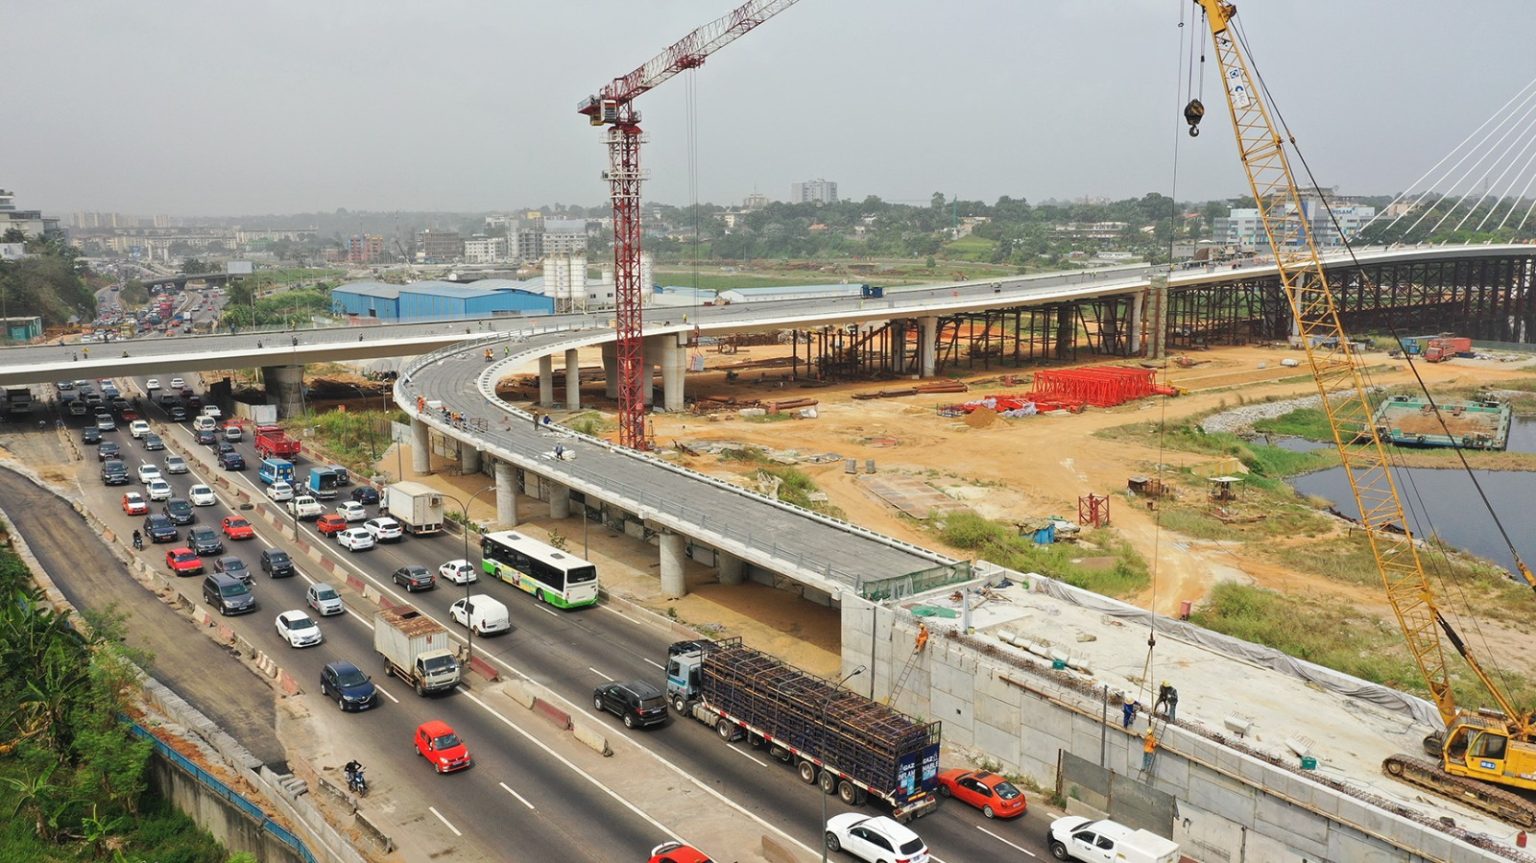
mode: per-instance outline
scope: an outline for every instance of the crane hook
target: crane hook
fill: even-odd
[[[1184,118],[1189,125],[1189,135],[1196,138],[1199,134],[1199,125],[1205,113],[1205,108],[1199,99],[1191,99],[1185,108],[1183,114]]]

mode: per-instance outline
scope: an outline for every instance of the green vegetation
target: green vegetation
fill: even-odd
[[[1400,631],[1390,621],[1363,614],[1342,601],[1287,596],[1274,591],[1231,583],[1218,584],[1206,599],[1197,605],[1191,620],[1198,625],[1280,650],[1287,654],[1387,686],[1429,698],[1428,690],[1402,639]],[[1452,663],[1453,687],[1458,703],[1466,707],[1494,707],[1480,683],[1458,663]],[[1531,704],[1536,692],[1528,681],[1507,681],[1516,704]]]
[[[1133,594],[1147,587],[1150,581],[1145,561],[1125,541],[1103,534],[1094,537],[1099,544],[1099,555],[1094,555],[1086,544],[1055,543],[1051,545],[1037,545],[1028,538],[1020,536],[1012,526],[990,520],[971,512],[962,512],[948,515],[942,523],[929,524],[946,544],[972,552],[976,557],[1022,572],[1037,572],[1104,595],[1121,597]]]
[[[297,418],[286,420],[282,424],[297,436],[300,429],[311,429],[320,446],[348,468],[367,476],[372,474],[374,464],[390,444],[390,422],[404,423],[409,421],[403,411],[351,410],[341,411],[334,410],[321,413],[308,412]]]
[[[135,279],[131,279],[119,290],[119,301],[126,308],[132,308],[144,306],[149,302],[149,296],[148,289],[142,281]]]
[[[1300,408],[1273,419],[1261,419],[1253,423],[1254,429],[1259,432],[1267,434],[1300,437],[1308,440],[1332,442],[1334,438],[1327,414],[1319,408]]]
[[[777,498],[782,501],[835,518],[844,518],[843,509],[824,501],[812,498],[820,490],[811,477],[798,469],[772,462],[762,448],[749,446],[744,448],[723,450],[718,454],[722,461],[746,463],[756,466],[758,474],[778,479]]]
[[[138,665],[145,661],[123,645],[120,625],[114,618],[94,617],[78,630],[72,616],[53,612],[22,561],[8,547],[0,548],[0,808],[7,816],[0,824],[0,847],[4,860],[52,863],[109,859],[123,863],[173,861],[217,863],[226,857],[211,837],[147,789],[145,771],[153,744],[133,737],[119,718],[130,709]]]
[[[4,296],[5,314],[12,317],[40,316],[45,326],[60,326],[75,316],[88,322],[96,317],[95,295],[84,277],[86,270],[78,259],[78,252],[60,240],[33,238],[26,242],[27,256],[17,260],[0,262],[0,296]]]
[[[617,423],[605,419],[599,411],[586,411],[566,421],[564,425],[580,433],[595,437],[601,437],[617,429]]]
[[[947,259],[983,262],[992,262],[998,242],[973,235],[961,238],[944,244],[941,249]]]
[[[331,316],[330,286],[287,290],[268,296],[261,296],[254,285],[243,280],[233,284],[228,291],[228,301],[220,318],[222,325],[243,328],[275,326],[295,327],[305,325],[317,316]]]

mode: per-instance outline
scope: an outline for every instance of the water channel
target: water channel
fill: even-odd
[[[1421,520],[1427,512],[1429,524],[1412,523],[1416,536],[1434,532],[1444,541],[1514,570],[1514,561],[1465,472],[1460,469],[1410,468],[1394,472],[1407,509],[1418,512]],[[1523,559],[1536,566],[1536,473],[1525,471],[1478,471],[1474,472]],[[1358,512],[1342,468],[1334,468],[1291,478],[1291,485],[1302,493],[1327,498],[1343,514],[1357,518]],[[1536,417],[1515,417],[1510,433],[1508,451],[1536,453]],[[1293,438],[1273,440],[1274,445],[1298,451],[1318,448],[1322,445]]]

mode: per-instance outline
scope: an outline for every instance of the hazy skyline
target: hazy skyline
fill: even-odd
[[[196,3],[12,2],[0,7],[0,42],[10,74],[0,98],[0,187],[16,191],[19,205],[48,211],[99,210],[196,216],[352,210],[484,211],[556,203],[600,204],[605,198],[603,137],[574,111],[578,101],[733,5],[733,0],[506,2],[326,2]],[[754,190],[782,200],[793,182],[825,176],[845,198],[924,202],[936,190],[966,199],[1128,197],[1155,192],[1197,201],[1247,193],[1212,58],[1204,64],[1206,120],[1198,140],[1183,136],[1179,23],[1196,24],[1190,0],[973,0],[960,4],[889,0],[804,0],[686,74],[642,97],[647,201],[688,203],[688,77],[696,83],[699,200],[732,205]],[[1467,13],[1430,0],[1247,1],[1238,10],[1259,69],[1321,183],[1351,194],[1390,194],[1411,183],[1533,77],[1523,24],[1536,20],[1528,1],[1492,0]],[[1178,139],[1178,185],[1173,187],[1174,140]]]

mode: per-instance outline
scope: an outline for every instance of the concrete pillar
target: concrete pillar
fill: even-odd
[[[425,474],[430,472],[430,455],[429,428],[423,420],[413,418],[411,423],[413,459],[413,470],[418,474]]]
[[[934,317],[919,318],[920,331],[919,336],[920,377],[927,378],[934,376],[936,370],[938,327],[938,319]]]
[[[304,406],[303,391],[303,366],[299,365],[263,366],[262,373],[268,402],[276,405],[278,416],[283,419],[302,415]]]
[[[565,519],[570,517],[571,495],[569,487],[558,483],[548,482],[549,496],[550,518],[555,519]]]
[[[601,345],[601,352],[605,381],[605,394],[608,399],[618,399],[618,372],[617,345],[613,342],[608,342]]]
[[[572,411],[580,410],[580,383],[578,349],[567,349],[565,353],[565,408]]]
[[[665,410],[672,412],[679,412],[685,410],[684,383],[686,364],[686,348],[679,344],[676,335],[669,335],[662,338],[660,362],[663,382],[663,402]]]
[[[1152,273],[1149,278],[1150,286],[1148,294],[1148,333],[1145,357],[1152,359],[1158,359],[1166,357],[1166,338],[1168,323],[1168,278],[1166,273]]]
[[[496,461],[495,466],[496,500],[498,529],[509,529],[517,525],[516,484],[515,468],[510,463],[503,461]]]
[[[685,567],[686,549],[685,537],[681,534],[664,532],[659,535],[660,563],[660,585],[663,596],[667,598],[677,598],[686,595]]]
[[[1145,295],[1143,291],[1132,295],[1129,326],[1129,350],[1131,356],[1138,356],[1141,350],[1143,318]]]
[[[547,354],[539,358],[539,397],[538,404],[542,407],[548,408],[554,406],[553,385],[553,356]]]
[[[642,341],[641,386],[643,404],[647,407],[651,407],[654,402],[654,371],[661,349],[656,339],[647,338]]]
[[[719,581],[722,585],[733,586],[743,583],[745,576],[744,561],[735,555],[716,549],[716,559]]]
[[[481,451],[469,444],[461,443],[460,448],[460,474],[480,473],[481,469]]]
[[[905,369],[907,348],[906,337],[906,325],[904,321],[891,321],[892,354],[891,359],[893,369],[900,373]]]

